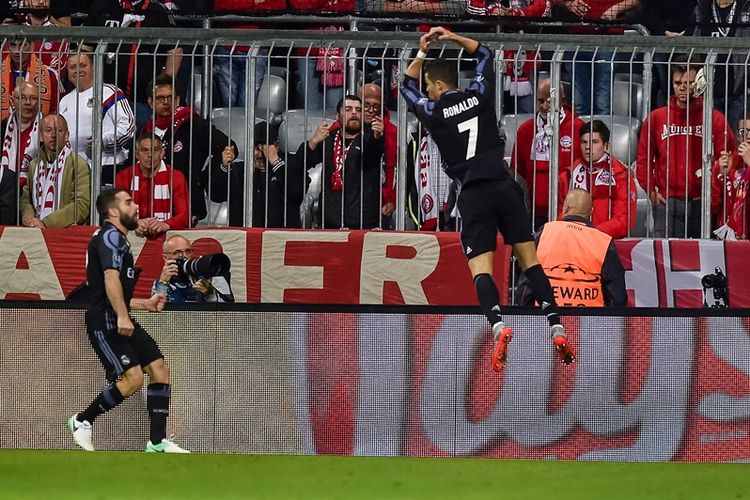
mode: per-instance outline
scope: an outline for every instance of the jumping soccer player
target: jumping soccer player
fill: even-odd
[[[512,337],[512,330],[503,323],[500,310],[498,290],[492,278],[494,256],[498,228],[507,243],[511,245],[521,267],[550,324],[550,331],[556,352],[562,364],[571,364],[575,356],[560,321],[551,286],[538,260],[528,212],[525,206],[521,189],[505,172],[503,165],[503,144],[500,138],[492,94],[492,53],[487,47],[472,39],[453,33],[442,27],[435,27],[420,37],[420,50],[407,69],[401,87],[401,92],[411,109],[436,142],[445,162],[445,171],[459,186],[458,206],[463,222],[461,240],[474,281],[481,308],[492,327],[496,343],[492,357],[493,368],[498,372],[504,368],[507,356],[507,347]],[[424,63],[431,44],[437,40],[455,42],[467,52],[478,57],[475,78],[464,91],[458,89],[456,61],[434,60]],[[422,93],[418,82],[423,66],[427,97]]]
[[[90,341],[106,371],[107,380],[110,382],[85,410],[70,417],[67,424],[76,444],[87,451],[94,451],[92,440],[92,425],[97,417],[119,405],[123,400],[137,392],[143,386],[143,373],[150,375],[147,389],[147,406],[150,418],[150,439],[145,448],[145,452],[190,453],[166,438],[166,425],[169,409],[170,396],[169,371],[159,347],[151,337],[129,314],[130,308],[161,312],[167,299],[162,295],[154,294],[148,300],[132,298],[139,271],[134,266],[134,261],[127,238],[128,232],[138,227],[138,206],[127,192],[121,189],[110,189],[101,192],[96,201],[96,208],[104,224],[93,236],[88,246],[86,271],[89,290],[89,300],[86,316],[87,329]]]

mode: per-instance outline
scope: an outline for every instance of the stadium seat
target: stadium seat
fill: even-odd
[[[619,72],[614,74],[614,81],[620,81],[631,82],[642,84],[643,82],[643,77],[641,73],[625,73]]]
[[[324,120],[330,124],[336,119],[329,113],[324,115],[320,112],[308,111],[305,117],[305,110],[286,110],[282,116],[283,119],[279,128],[279,145],[281,150],[293,153],[297,150],[300,144],[310,138],[314,133],[319,123]]]
[[[643,85],[635,82],[621,81],[615,80],[613,83],[613,89],[611,94],[612,98],[612,113],[616,115],[631,116],[640,118],[643,101]]]
[[[286,109],[287,96],[286,95],[286,81],[280,77],[269,73],[264,79],[256,100],[256,108],[270,111],[274,115],[281,115]]]
[[[193,108],[196,112],[200,112],[202,103],[202,75],[199,73],[195,73],[193,77],[192,95],[191,104]]]
[[[516,138],[516,133],[519,126],[524,122],[534,117],[534,114],[506,114],[508,115],[503,115],[500,121],[500,127],[505,131],[506,137],[506,142],[504,156],[510,156],[512,153]]]
[[[287,75],[288,73],[286,68],[284,67],[277,66],[271,65],[268,69],[268,73],[271,75],[277,76],[279,77],[286,82],[287,80]]]
[[[243,160],[245,149],[245,132],[247,123],[244,108],[216,108],[212,114],[212,124],[217,128],[229,136],[235,143],[238,149],[238,158]],[[264,122],[264,119],[256,116],[255,123]],[[225,110],[232,110],[231,113]]]

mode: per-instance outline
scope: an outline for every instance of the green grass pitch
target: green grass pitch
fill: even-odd
[[[490,459],[446,459],[249,455],[158,455],[130,452],[98,452],[34,450],[0,450],[0,499],[107,499],[168,498],[191,499],[235,498],[408,499],[415,498],[444,499],[613,499],[653,499],[750,500],[750,464],[632,463],[504,460]]]

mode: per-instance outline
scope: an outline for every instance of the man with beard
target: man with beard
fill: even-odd
[[[298,157],[304,157],[304,146],[309,148],[306,167],[309,169],[322,162],[323,166],[323,185],[320,202],[322,227],[326,229],[370,229],[378,226],[380,218],[381,178],[380,164],[384,149],[384,128],[381,116],[374,116],[371,127],[363,129],[362,122],[362,104],[360,98],[355,95],[348,95],[337,104],[337,121],[329,126],[321,122],[311,139],[301,145],[297,153]]]
[[[90,168],[86,160],[74,152],[68,140],[69,134],[66,120],[60,115],[52,114],[43,118],[40,135],[42,144],[36,157],[30,164],[28,182],[23,186],[21,198],[21,212],[23,225],[28,227],[45,228],[58,228],[88,223],[90,211]]]
[[[140,270],[134,267],[134,260],[127,237],[128,233],[138,227],[138,206],[126,191],[116,188],[103,191],[98,197],[96,203],[97,210],[104,224],[94,235],[88,247],[86,268],[89,299],[86,314],[87,330],[90,342],[105,369],[108,384],[84,411],[71,415],[67,423],[75,443],[85,451],[94,451],[92,440],[92,425],[97,417],[117,406],[140,389],[144,381],[143,372],[149,375],[146,401],[150,419],[150,439],[145,447],[145,452],[190,453],[165,437],[171,391],[168,368],[157,344],[141,325],[133,321],[128,312],[133,309],[161,312],[167,299],[164,295],[154,294],[148,299],[134,299],[133,293]]]

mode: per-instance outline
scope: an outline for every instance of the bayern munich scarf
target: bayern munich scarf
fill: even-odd
[[[610,155],[606,152],[603,157],[589,166],[587,162],[580,162],[571,170],[570,189],[582,189],[591,192],[593,186],[616,186],[616,181],[611,171]],[[595,177],[592,184],[591,177]]]
[[[531,160],[544,161],[550,161],[550,146],[552,142],[552,138],[553,132],[551,124],[547,121],[543,120],[540,113],[537,113],[536,117],[534,146],[530,151]],[[566,118],[566,112],[564,108],[560,108],[560,123],[562,124]]]
[[[41,220],[59,209],[62,195],[62,188],[63,172],[66,162],[71,154],[72,150],[71,144],[67,141],[52,164],[47,161],[46,155],[42,154],[40,162],[35,170],[32,182],[32,204],[37,214],[37,218]]]
[[[176,108],[173,115],[163,117],[151,118],[144,126],[144,132],[153,132],[154,128],[161,130],[170,130],[173,125],[175,131],[181,126],[192,118],[192,116],[196,114],[190,107],[182,106]]]
[[[351,146],[354,141],[349,141],[346,147],[344,149],[344,140],[342,130],[340,127],[335,133],[334,137],[333,152],[334,170],[331,177],[331,187],[332,191],[339,192],[343,190],[343,169]]]
[[[8,168],[13,171],[18,173],[19,179],[23,179],[27,178],[29,165],[31,161],[36,154],[39,143],[39,114],[37,114],[32,125],[31,131],[23,145],[20,144],[22,135],[17,118],[17,114],[14,109],[11,109],[3,139],[3,149],[0,164],[3,168]],[[23,151],[23,157],[19,158],[20,151]]]
[[[142,216],[151,216],[161,221],[164,221],[172,217],[171,208],[171,193],[170,184],[172,176],[164,161],[161,162],[156,172],[153,176],[151,186],[151,193],[146,190],[141,191],[141,179],[143,179],[145,184],[148,184],[146,176],[144,176],[141,169],[140,162],[136,164],[131,180],[130,191],[133,198],[134,202],[140,206],[142,211]],[[153,202],[153,213],[151,212],[152,207]]]
[[[419,203],[419,217],[422,230],[432,230],[436,228],[440,211],[448,200],[450,180],[442,168],[443,162],[438,146],[429,134],[425,134],[420,141],[417,157],[417,168],[415,172],[415,178]]]

